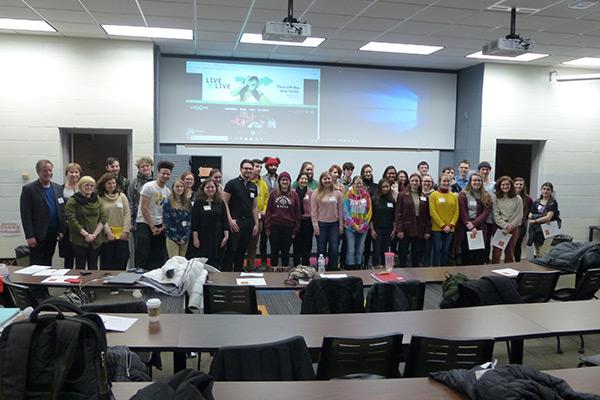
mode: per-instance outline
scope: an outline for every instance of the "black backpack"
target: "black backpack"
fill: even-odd
[[[77,307],[65,301],[53,299],[49,302],[44,302],[33,311],[28,320],[18,321],[5,327],[0,338],[0,399],[6,400],[19,399],[27,400],[31,399],[74,400],[86,399],[99,400],[113,399],[108,379],[106,361],[107,344],[105,327],[101,319],[97,314],[85,313]],[[75,316],[65,316],[61,310],[75,311]],[[41,310],[57,312],[50,314],[40,315]]]

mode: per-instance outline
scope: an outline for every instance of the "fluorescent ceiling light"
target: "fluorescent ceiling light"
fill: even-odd
[[[549,54],[533,53],[525,53],[515,57],[492,56],[488,55],[483,55],[481,51],[465,56],[467,58],[471,58],[486,59],[495,60],[516,61],[520,61],[527,62],[543,58],[549,56]]]
[[[141,37],[154,38],[172,39],[193,40],[193,31],[189,29],[158,28],[156,27],[132,26],[118,25],[104,25],[103,23],[102,27],[108,35],[115,36]]]
[[[569,75],[562,75],[556,74],[555,78],[557,82],[566,81],[570,81],[591,80],[599,80],[600,78],[600,74],[591,74]]]
[[[13,19],[7,18],[0,18],[0,29],[14,30],[37,31],[53,32],[57,32],[55,28],[54,28],[46,22],[42,20]]]
[[[262,40],[262,34],[247,33],[243,33],[240,39],[240,43],[262,44],[273,45],[294,46],[303,47],[317,47],[326,40],[325,38],[313,37],[308,37],[302,42],[273,41],[267,40]]]
[[[428,55],[440,50],[445,47],[439,46],[417,45],[413,44],[391,43],[385,42],[370,42],[358,49],[364,51],[385,52],[398,53],[409,54]]]
[[[600,58],[592,57],[582,57],[584,58],[580,58],[564,62],[562,62],[562,64],[569,65],[590,66],[600,66]]]

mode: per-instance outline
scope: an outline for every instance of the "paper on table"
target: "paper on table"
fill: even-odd
[[[498,248],[502,250],[504,250],[508,244],[511,238],[511,234],[510,233],[504,234],[501,229],[497,229],[491,241],[491,245]]]
[[[477,230],[476,233],[472,233],[471,231],[467,231],[466,233],[468,245],[469,250],[473,250],[484,249],[485,247],[484,242],[483,233],[481,230]]]
[[[259,273],[253,272],[254,273],[241,272],[240,275],[242,277],[263,277],[264,275],[263,273]]]
[[[546,223],[542,225],[542,229],[543,235],[545,239],[551,237],[553,237],[559,234],[560,234],[560,229],[558,226],[558,222],[556,221],[551,221],[550,223]]]
[[[40,271],[33,274],[33,276],[58,276],[65,275],[68,271],[69,273],[69,269],[46,269],[41,271]]]
[[[345,278],[349,276],[346,274],[320,274],[321,279],[322,278],[334,279]]]
[[[266,282],[264,278],[237,278],[236,281],[237,285],[241,285],[260,286],[266,286]]]
[[[519,273],[520,272],[516,270],[511,268],[506,268],[502,269],[492,270],[492,272],[502,275],[510,277],[516,277]]]
[[[69,275],[66,275],[62,276],[51,276],[40,282],[43,283],[48,283],[50,284],[54,283],[59,284],[66,283],[67,278],[68,279],[77,279],[81,277],[79,276]]]
[[[308,285],[310,282],[310,280],[303,280],[301,279],[298,281],[300,285]]]
[[[137,318],[129,318],[125,317],[111,316],[99,314],[105,326],[106,330],[124,332],[132,326],[137,320]]]
[[[50,266],[33,265],[28,267],[15,271],[15,273],[20,274],[32,275],[37,272],[47,269],[48,269],[52,268]]]

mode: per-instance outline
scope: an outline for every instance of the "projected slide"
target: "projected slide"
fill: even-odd
[[[197,78],[190,81],[193,87],[188,90],[185,102],[188,116],[186,120],[186,139],[190,142],[213,142],[267,144],[279,143],[289,144],[288,138],[293,137],[298,144],[306,142],[317,143],[318,137],[320,69],[314,68],[297,68],[239,64],[186,61],[186,75]]]

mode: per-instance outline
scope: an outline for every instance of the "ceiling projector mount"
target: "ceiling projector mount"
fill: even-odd
[[[298,42],[302,42],[307,38],[311,36],[311,26],[307,24],[299,22],[296,18],[293,17],[293,0],[288,0],[288,14],[286,18],[284,18],[282,22],[266,22],[262,36],[263,40],[275,41]]]
[[[531,39],[522,37],[516,33],[516,8],[511,8],[510,33],[503,38],[500,38],[484,45],[482,51],[482,55],[509,57],[516,57],[531,51],[535,48],[535,44]]]

